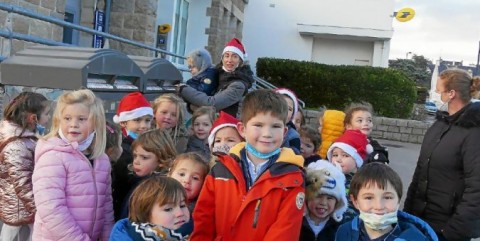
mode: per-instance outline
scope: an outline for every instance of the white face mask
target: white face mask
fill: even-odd
[[[379,215],[372,213],[367,213],[360,211],[360,213],[359,218],[364,222],[367,227],[376,231],[382,231],[386,229],[392,225],[393,224],[397,223],[397,213],[398,209],[395,211],[381,215]]]
[[[448,108],[450,100],[446,102],[443,102],[440,98],[441,106],[437,109],[441,111],[447,111],[448,113]]]

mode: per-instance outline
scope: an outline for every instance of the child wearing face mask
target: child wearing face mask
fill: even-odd
[[[187,241],[189,236],[185,236],[180,233],[175,231],[189,221],[190,215],[189,211],[187,207],[186,192],[180,183],[173,178],[160,176],[154,176],[144,181],[133,191],[132,196],[129,202],[129,211],[128,218],[122,219],[115,224],[111,233],[110,241],[140,241],[144,240],[155,241]]]
[[[36,211],[32,189],[32,175],[34,168],[34,152],[37,141],[37,137],[36,132],[39,125],[47,123],[50,118],[50,109],[49,102],[46,97],[40,94],[31,92],[23,92],[9,102],[3,113],[4,119],[0,123],[0,187],[1,191],[0,206],[0,219],[3,223],[0,236],[2,241],[25,240],[31,240],[35,211]]]
[[[79,240],[108,240],[114,222],[111,193],[111,171],[109,159],[105,153],[105,112],[101,100],[97,98],[92,91],[85,89],[62,94],[59,98],[55,109],[50,133],[38,141],[35,151],[35,165],[33,173],[33,193],[35,204],[37,209],[35,219],[32,240],[56,241]]]
[[[361,102],[359,103],[352,103],[346,108],[345,115],[344,124],[346,129],[357,129],[367,136],[369,141],[369,145],[367,145],[367,154],[365,158],[365,163],[376,162],[381,162],[387,164],[389,163],[388,154],[388,148],[384,147],[377,141],[373,139],[370,135],[372,131],[373,125],[372,112],[373,114],[373,108],[371,104],[367,102]]]
[[[194,132],[192,136],[190,136],[187,144],[187,148],[186,152],[195,152],[199,154],[206,160],[210,160],[210,151],[208,147],[208,143],[207,141],[210,130],[212,127],[212,125],[216,118],[215,109],[210,106],[202,106],[195,110],[192,117],[193,131]]]
[[[244,140],[240,134],[237,128],[237,123],[240,122],[239,120],[225,112],[221,111],[219,116],[212,126],[209,135],[208,140],[208,144],[212,154],[210,161],[210,168],[219,160],[217,155],[222,154],[228,154],[231,148]]]
[[[357,170],[363,165],[363,161],[366,155],[366,146],[369,144],[366,136],[358,130],[346,130],[344,134],[339,137],[330,147],[327,152],[328,160],[341,169],[346,178],[345,186],[347,198],[348,199],[350,183]],[[350,200],[348,204],[348,208],[344,215],[343,222],[349,221],[358,215],[358,211]]]
[[[356,217],[351,221],[341,225],[336,234],[336,240],[383,240],[387,241],[400,240],[421,240],[428,241],[439,240],[431,227],[424,221],[414,216],[398,210],[402,194],[402,181],[396,172],[387,165],[380,163],[369,163],[360,168],[352,180],[350,187],[350,197],[354,204],[360,212],[360,215]]]
[[[192,215],[199,194],[203,185],[205,178],[209,171],[209,167],[202,157],[195,153],[185,153],[177,156],[168,175],[168,176],[173,178],[180,182],[185,189],[187,195],[188,209]],[[190,218],[189,222],[185,224],[179,229],[177,231],[185,235],[191,234],[193,230],[193,218]]]
[[[146,132],[141,135],[132,143],[133,161],[128,167],[129,172],[127,179],[127,184],[122,188],[129,190],[129,191],[122,202],[122,207],[119,219],[127,218],[130,196],[136,186],[143,181],[153,175],[166,175],[168,172],[176,155],[175,149],[172,141],[166,130],[155,129]]]
[[[116,115],[114,116],[113,121],[121,126],[123,135],[122,144],[123,152],[113,167],[113,178],[112,185],[115,216],[115,220],[118,220],[121,212],[123,201],[130,189],[126,188],[128,185],[128,176],[129,172],[128,167],[133,161],[132,144],[137,137],[151,128],[151,124],[153,117],[153,110],[150,104],[144,96],[139,92],[134,92],[123,97],[119,104]]]

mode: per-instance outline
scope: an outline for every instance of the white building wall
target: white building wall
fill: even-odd
[[[253,68],[258,57],[272,57],[311,61],[316,61],[328,64],[351,64],[355,64],[355,59],[369,59],[369,65],[388,67],[389,40],[393,34],[392,25],[392,16],[394,9],[394,0],[321,0],[255,0],[248,3],[245,10],[243,33],[243,41]],[[322,42],[328,46],[321,46]],[[324,55],[329,52],[329,57]]]
[[[187,29],[186,52],[185,50],[186,55],[192,51],[199,48],[205,48],[208,44],[208,37],[204,31],[210,26],[210,17],[207,17],[207,8],[211,6],[211,0],[191,0],[189,7],[189,17],[187,25]]]

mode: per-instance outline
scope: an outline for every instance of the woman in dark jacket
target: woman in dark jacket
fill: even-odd
[[[407,193],[407,197],[404,206],[404,210],[423,219],[435,230],[440,240],[468,240],[480,236],[480,102],[472,103],[470,98],[479,91],[480,81],[474,81],[466,71],[456,69],[443,71],[437,80],[436,91],[440,96],[443,106],[448,105],[447,111],[438,111],[435,122],[425,134],[419,158],[415,172]]]
[[[218,75],[218,88],[216,93],[212,97],[187,85],[181,85],[177,90],[179,95],[189,104],[197,106],[214,106],[217,112],[222,110],[235,117],[239,109],[239,104],[254,82],[253,75],[249,65],[244,65],[243,62],[246,56],[244,48],[241,42],[234,37],[225,47],[222,54],[222,63],[217,66],[216,68]]]

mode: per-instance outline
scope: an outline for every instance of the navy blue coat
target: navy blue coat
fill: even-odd
[[[400,241],[404,240],[411,241],[439,241],[434,231],[427,223],[420,219],[414,216],[398,210],[397,218],[398,216],[398,222],[392,233],[384,241]],[[360,230],[364,224],[362,220],[361,221],[357,215],[353,220],[346,223],[340,226],[337,231],[335,240],[342,241],[358,241],[360,237]]]

